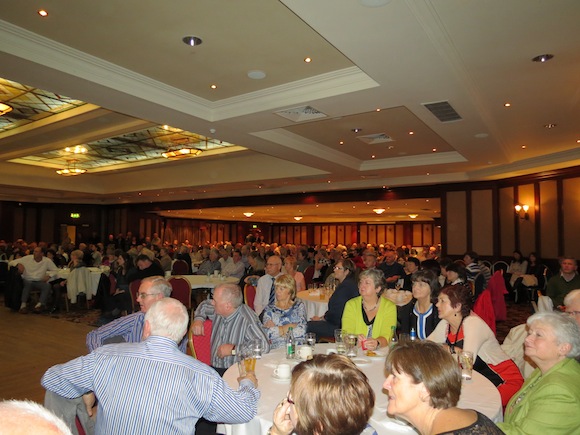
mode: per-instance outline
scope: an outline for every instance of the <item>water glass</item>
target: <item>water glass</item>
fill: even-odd
[[[346,353],[347,357],[352,358],[356,357],[357,355],[358,350],[357,343],[358,336],[355,334],[347,334],[344,339],[346,347]]]
[[[342,329],[335,329],[334,334],[337,354],[342,355],[346,354],[346,346],[344,342],[344,338],[346,335],[346,330]]]

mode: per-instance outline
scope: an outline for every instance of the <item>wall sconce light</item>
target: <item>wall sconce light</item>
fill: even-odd
[[[529,216],[528,212],[529,208],[529,205],[525,204],[517,204],[513,207],[515,208],[515,212],[518,217],[523,220],[529,220]]]

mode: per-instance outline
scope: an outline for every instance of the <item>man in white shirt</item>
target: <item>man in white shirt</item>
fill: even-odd
[[[283,274],[281,271],[282,265],[282,261],[280,257],[276,255],[272,255],[268,258],[265,270],[267,273],[258,280],[256,291],[256,296],[254,302],[254,309],[258,317],[266,307],[274,301],[275,294],[274,287],[274,281],[276,277]]]
[[[222,274],[227,277],[235,277],[239,279],[244,275],[245,269],[244,264],[242,261],[242,255],[240,250],[235,250],[232,257],[231,262],[227,262],[224,267],[222,264]]]
[[[57,267],[53,261],[45,257],[41,247],[36,247],[31,255],[28,255],[10,262],[10,266],[16,266],[22,275],[23,283],[23,288],[19,313],[24,314],[28,314],[27,302],[32,289],[40,289],[40,298],[33,311],[39,313],[46,309],[47,300],[51,289],[49,282],[50,277],[46,272],[53,271],[57,271]]]

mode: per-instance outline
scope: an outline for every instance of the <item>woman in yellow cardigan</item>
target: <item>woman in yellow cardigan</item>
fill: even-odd
[[[368,350],[374,350],[380,347],[386,347],[391,339],[392,327],[396,327],[397,321],[396,305],[389,300],[380,296],[386,286],[383,271],[376,269],[368,269],[359,274],[359,292],[361,296],[353,298],[346,303],[342,318],[342,328],[348,333],[359,334],[359,343],[365,341],[365,345]]]

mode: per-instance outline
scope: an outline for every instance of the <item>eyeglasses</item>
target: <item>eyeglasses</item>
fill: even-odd
[[[286,399],[289,404],[294,405],[295,405],[295,402],[290,398],[289,393],[288,391],[287,397]]]
[[[346,270],[342,267],[340,267],[336,266],[332,269],[335,270]]]
[[[137,299],[143,299],[147,296],[151,296],[159,294],[160,293],[141,293],[137,294]]]

